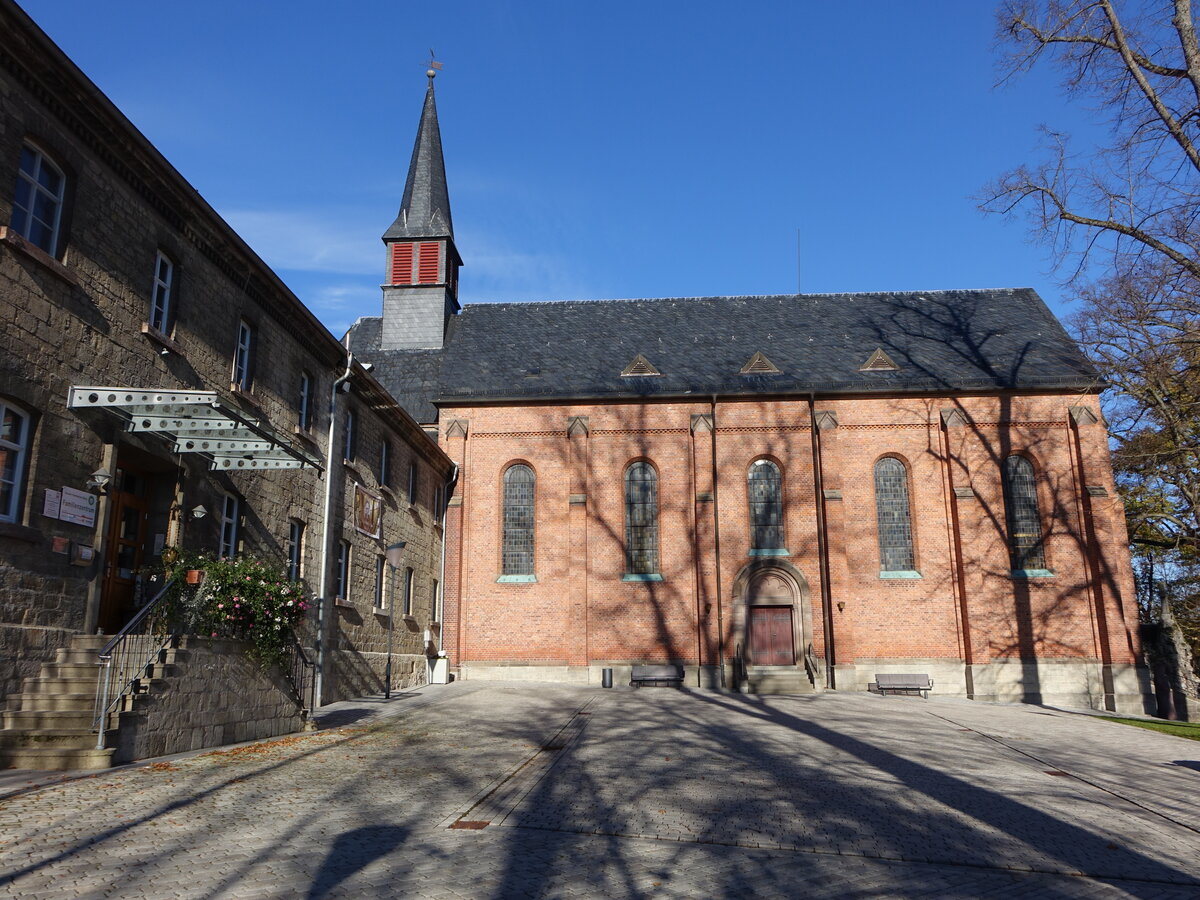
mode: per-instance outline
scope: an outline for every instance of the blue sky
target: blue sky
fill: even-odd
[[[27,11],[325,322],[339,336],[360,315],[379,315],[384,256],[379,237],[396,215],[425,87],[424,61],[432,47],[445,65],[436,86],[458,247],[465,261],[460,291],[463,302],[781,293],[816,292],[1034,286],[1060,315],[1071,311],[1042,246],[1029,243],[1023,222],[981,215],[973,198],[991,178],[1037,154],[1040,122],[1094,138],[1087,110],[1067,104],[1049,67],[998,88],[992,3],[985,0],[691,2],[400,2],[393,0],[174,3],[157,0],[18,0]]]

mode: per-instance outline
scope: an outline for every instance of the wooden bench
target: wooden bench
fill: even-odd
[[[630,686],[639,687],[645,685],[663,685],[677,688],[681,687],[683,679],[683,671],[681,666],[673,664],[664,665],[633,665]]]
[[[925,699],[933,686],[933,680],[926,674],[889,674],[877,673],[875,682],[868,684],[868,690],[882,694],[893,693],[918,693]]]

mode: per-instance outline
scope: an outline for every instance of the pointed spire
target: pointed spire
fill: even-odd
[[[433,79],[436,74],[432,68],[427,73],[429,81],[398,218],[383,235],[383,240],[414,238],[453,237],[452,223],[438,120],[434,96]]]

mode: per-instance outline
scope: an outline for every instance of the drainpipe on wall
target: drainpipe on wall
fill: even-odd
[[[815,395],[810,392],[808,401],[810,422],[817,520],[817,532],[823,618],[825,634],[826,684],[831,689],[836,690],[835,669],[835,642],[833,629],[832,600],[829,560],[825,515],[825,503],[821,459],[820,435],[815,416]]]
[[[447,536],[446,531],[446,511],[449,500],[458,480],[460,470],[457,463],[452,463],[452,470],[446,482],[442,509],[438,511],[439,522],[442,527],[442,534],[439,573],[439,589],[441,593],[441,614],[439,620],[437,647],[439,655],[443,650],[443,644],[445,629],[445,569]],[[439,612],[435,608],[434,613]]]
[[[714,523],[714,541],[717,611],[718,633],[718,663],[720,686],[725,688],[724,651],[723,608],[719,506],[719,488],[716,431],[716,411],[717,395],[713,394],[711,400],[710,408],[711,420],[711,444]]]
[[[326,657],[325,648],[326,636],[328,569],[331,530],[330,521],[335,468],[334,462],[337,398],[342,386],[347,383],[351,375],[354,360],[352,352],[348,352],[345,371],[342,376],[334,381],[330,391],[329,410],[329,423],[326,453],[326,480],[322,521],[322,538],[317,621],[315,691],[315,707],[323,706],[323,687]]]

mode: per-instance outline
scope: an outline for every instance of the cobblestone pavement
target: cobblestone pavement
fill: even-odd
[[[1194,800],[1200,784],[1200,744],[1056,710],[862,695],[753,698],[708,692],[469,682],[421,689],[385,705],[344,707],[327,715],[325,723],[349,723],[311,734],[28,788],[0,800],[0,896],[41,897],[641,897],[1200,897],[1200,828]]]

